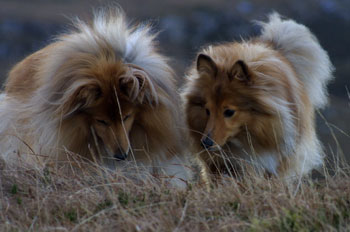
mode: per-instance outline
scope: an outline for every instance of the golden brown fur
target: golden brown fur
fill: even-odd
[[[315,105],[310,100],[309,90],[298,70],[299,64],[294,62],[294,57],[288,53],[304,54],[306,49],[299,45],[303,42],[312,46],[320,46],[312,38],[307,38],[299,44],[286,43],[279,41],[277,35],[275,40],[266,40],[261,36],[248,41],[229,43],[206,47],[199,53],[197,60],[189,71],[183,93],[187,122],[192,140],[192,147],[202,166],[204,181],[208,182],[211,174],[228,173],[234,175],[241,175],[244,168],[251,166],[256,171],[285,177],[304,174],[322,162],[322,150],[315,134],[314,121],[314,113]],[[275,23],[283,29],[289,27],[293,29],[303,27],[293,22],[280,20],[278,15],[272,15],[270,24]],[[319,52],[331,70],[331,64],[327,63],[328,55],[320,48],[313,52]],[[278,27],[274,25],[275,34],[282,33]],[[312,34],[304,29],[301,31],[308,36]],[[315,66],[320,64],[315,62],[310,64]]]

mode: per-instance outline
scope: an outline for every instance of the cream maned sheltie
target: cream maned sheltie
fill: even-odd
[[[176,90],[176,78],[166,58],[158,53],[154,38],[148,25],[129,27],[121,10],[102,10],[96,13],[91,24],[76,20],[74,30],[57,38],[54,42],[24,59],[10,71],[0,103],[0,153],[5,162],[10,163],[20,158],[30,163],[45,163],[63,161],[79,157],[99,162],[112,167],[121,160],[130,160],[153,168],[171,166],[183,152],[185,141],[180,128],[183,128],[179,105],[179,97]]]
[[[240,174],[245,165],[258,173],[283,177],[301,176],[323,163],[323,156],[322,146],[316,135],[315,128],[315,110],[324,107],[327,102],[327,95],[326,84],[333,78],[332,74],[333,68],[326,51],[322,49],[314,35],[304,26],[299,24],[292,20],[284,20],[276,13],[272,13],[267,23],[263,22],[258,23],[262,28],[261,35],[247,41],[227,43],[205,47],[199,54],[195,63],[188,73],[186,83],[182,93],[187,121],[194,150],[202,166],[203,179],[210,181],[215,174],[223,173]]]

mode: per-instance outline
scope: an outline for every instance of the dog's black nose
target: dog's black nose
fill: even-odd
[[[116,160],[125,160],[127,157],[128,156],[127,153],[117,153],[119,154],[115,154],[114,157]]]
[[[204,148],[209,148],[213,146],[214,144],[213,140],[208,136],[207,136],[203,139],[201,140],[203,141],[201,141]]]

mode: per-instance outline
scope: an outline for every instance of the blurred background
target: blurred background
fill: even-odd
[[[233,40],[253,36],[259,33],[259,28],[252,23],[253,20],[265,20],[268,13],[275,11],[309,27],[319,40],[321,44],[329,53],[331,59],[336,68],[335,74],[336,78],[329,86],[330,98],[330,104],[328,108],[319,113],[317,118],[318,132],[329,156],[341,155],[345,154],[350,160],[350,84],[349,80],[350,66],[350,0],[295,0],[291,1],[277,0],[238,0],[234,1],[224,0],[127,0],[110,1],[104,0],[0,0],[0,84],[2,84],[12,66],[26,56],[50,43],[55,36],[71,28],[71,18],[78,17],[84,19],[89,19],[93,9],[113,4],[123,8],[131,22],[147,21],[154,26],[154,31],[160,31],[158,38],[162,52],[172,58],[172,64],[178,75],[182,78],[186,69],[194,59],[199,48],[207,44]]]

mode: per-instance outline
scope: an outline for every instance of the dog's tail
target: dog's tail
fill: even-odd
[[[312,103],[317,108],[323,108],[327,103],[327,97],[328,95],[326,87],[327,84],[333,77],[332,73],[334,69],[327,53],[320,45],[316,37],[312,34],[308,28],[303,25],[299,24],[292,20],[283,20],[278,13],[273,13],[269,16],[269,20],[267,23],[263,22],[258,22],[262,27],[262,33],[260,37],[263,41],[269,42],[287,58],[291,63],[304,85]]]

